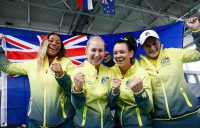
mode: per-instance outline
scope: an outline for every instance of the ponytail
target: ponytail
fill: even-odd
[[[123,43],[127,44],[129,51],[133,50],[134,52],[135,53],[137,49],[138,46],[137,43],[136,39],[131,35],[126,35],[125,37],[120,39],[121,40],[116,41],[115,45],[116,44]]]

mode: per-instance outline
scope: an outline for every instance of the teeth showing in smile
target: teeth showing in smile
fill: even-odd
[[[50,47],[48,47],[52,50],[56,50],[56,48]]]
[[[92,59],[96,62],[98,62],[100,60],[97,58]]]
[[[118,63],[122,63],[124,61],[122,60],[117,60]]]

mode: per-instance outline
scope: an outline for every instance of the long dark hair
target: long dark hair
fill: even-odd
[[[135,53],[137,49],[138,46],[137,43],[136,39],[131,35],[127,35],[123,38],[122,38],[115,42],[115,46],[117,44],[125,43],[128,47],[129,51],[133,50],[134,52]]]
[[[48,43],[49,37],[52,35],[56,35],[60,38],[61,44],[61,48],[57,56],[58,56],[57,58],[59,61],[62,57],[66,57],[66,55],[64,45],[61,38],[59,34],[53,32],[49,34],[48,34],[42,41],[40,48],[39,48],[37,60],[38,60],[38,69],[40,69],[42,67],[45,57],[47,57],[47,53]]]

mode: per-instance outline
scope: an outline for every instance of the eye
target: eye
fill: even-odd
[[[95,52],[97,50],[95,49],[91,49],[92,52]]]
[[[51,39],[48,40],[49,42],[53,42],[53,40]]]
[[[98,51],[101,53],[104,51],[101,49]]]
[[[56,45],[61,45],[61,43],[62,42],[58,41],[57,40]]]
[[[122,50],[121,51],[120,49],[120,53],[123,54],[126,52]]]

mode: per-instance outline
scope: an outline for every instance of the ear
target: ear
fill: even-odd
[[[134,51],[132,49],[130,52],[130,57],[132,58],[134,55]]]

